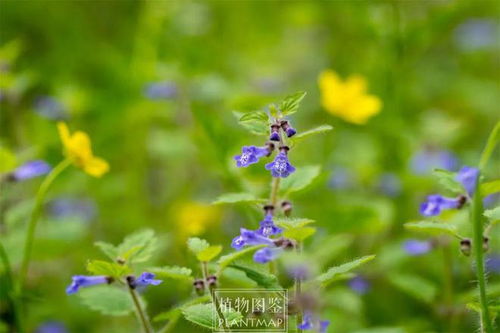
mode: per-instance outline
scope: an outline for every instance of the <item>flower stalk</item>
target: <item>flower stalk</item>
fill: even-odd
[[[129,284],[128,287],[131,296],[135,307],[135,311],[138,318],[143,328],[144,333],[153,333],[153,330],[149,322],[149,320],[146,314],[143,310],[136,292]]]

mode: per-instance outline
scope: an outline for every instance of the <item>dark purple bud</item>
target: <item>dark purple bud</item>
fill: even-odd
[[[266,215],[273,215],[274,213],[274,206],[269,204],[270,205],[266,205],[263,207],[265,214]]]
[[[471,252],[471,240],[469,239],[464,239],[460,241],[460,250],[462,254],[466,256],[470,256]]]
[[[290,250],[296,248],[296,243],[294,240],[282,237],[279,238],[274,240],[273,241],[275,246],[280,247],[286,250]]]
[[[489,238],[485,236],[483,238],[483,251],[485,252],[489,251]]]
[[[207,277],[207,283],[209,288],[211,289],[216,288],[217,284],[217,277],[214,275],[212,275]]]
[[[284,130],[287,135],[287,137],[291,137],[296,134],[296,130],[295,129],[291,127],[290,123],[286,120],[282,120],[281,122],[281,126],[283,130]]]
[[[272,125],[271,126],[271,131],[270,135],[269,140],[274,141],[280,141],[280,137],[279,133],[280,125],[278,124],[274,124]]]
[[[194,288],[196,293],[201,296],[202,295],[204,294],[205,286],[204,281],[201,279],[196,279],[193,283]]]
[[[290,201],[289,201],[286,200],[282,202],[281,205],[282,210],[285,216],[289,217],[291,214],[293,207]]]

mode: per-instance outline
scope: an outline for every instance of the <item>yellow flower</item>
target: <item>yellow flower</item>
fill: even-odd
[[[365,79],[358,75],[353,75],[344,81],[332,70],[325,70],[320,74],[318,82],[321,93],[321,101],[322,105],[328,112],[341,118],[349,122],[357,124],[364,124],[373,116],[380,112],[382,105],[381,101],[377,96],[366,94],[367,84]]]
[[[56,125],[58,126],[59,135],[63,144],[65,152],[65,156],[71,160],[76,166],[82,169],[87,173],[95,177],[100,177],[109,170],[109,166],[107,162],[99,157],[95,157],[92,152],[90,139],[86,133],[78,131],[71,135],[67,126],[64,122],[60,122]]]
[[[194,236],[204,233],[208,227],[212,225],[219,220],[219,211],[216,207],[196,202],[186,202],[175,208],[176,213],[175,217],[179,232],[185,235]]]

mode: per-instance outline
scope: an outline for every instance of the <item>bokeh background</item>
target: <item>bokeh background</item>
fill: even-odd
[[[195,260],[187,255],[185,240],[190,236],[201,236],[230,250],[230,241],[242,225],[256,225],[260,214],[243,206],[215,206],[210,204],[220,193],[250,191],[267,196],[270,175],[262,168],[236,169],[232,160],[242,145],[257,144],[263,140],[239,127],[232,110],[258,110],[300,89],[309,92],[291,121],[298,132],[323,123],[334,125],[334,131],[313,138],[289,154],[295,166],[319,164],[323,170],[312,186],[291,198],[297,215],[316,219],[319,230],[305,246],[322,257],[325,267],[374,252],[379,257],[363,269],[355,280],[338,282],[322,295],[326,305],[322,315],[331,320],[330,332],[451,332],[471,332],[477,328],[477,315],[463,305],[474,295],[472,260],[460,255],[456,239],[429,239],[404,229],[403,223],[419,219],[418,205],[426,195],[441,189],[431,170],[436,167],[456,170],[462,165],[476,165],[488,134],[499,117],[500,32],[499,28],[500,2],[478,1],[0,1],[0,35],[1,171],[6,173],[29,159],[44,159],[54,166],[62,159],[55,121],[65,119],[73,130],[82,129],[91,135],[95,154],[108,160],[112,169],[101,180],[70,167],[52,187],[35,243],[35,257],[28,283],[30,294],[28,328],[33,331],[56,320],[72,332],[132,332],[137,329],[134,316],[105,317],[84,307],[77,297],[65,295],[65,288],[74,274],[82,274],[88,258],[104,258],[92,244],[96,241],[120,242],[129,232],[152,227],[162,238],[154,263],[195,267]],[[369,92],[381,98],[383,110],[364,125],[349,124],[321,107],[318,75],[328,68],[344,78],[356,73],[367,79]],[[19,263],[27,219],[41,178],[2,185],[0,240],[6,246],[14,266]],[[192,294],[191,285],[169,280],[159,287],[145,292],[149,314],[153,316]],[[492,241],[488,265],[492,297],[500,296],[499,259],[500,243]],[[450,244],[417,256],[404,250],[405,241],[413,239]],[[466,212],[445,214],[444,219],[456,220],[467,235]],[[500,175],[499,156],[495,154],[485,176],[492,179]],[[178,323],[177,332],[197,332],[194,326],[182,320]],[[446,279],[454,280],[452,293],[445,291]],[[6,309],[0,315],[8,322]],[[456,314],[450,321],[450,308]]]

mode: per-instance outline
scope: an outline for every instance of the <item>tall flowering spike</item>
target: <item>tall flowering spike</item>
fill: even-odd
[[[144,287],[150,285],[158,285],[162,283],[163,282],[162,280],[154,279],[156,274],[148,272],[144,272],[137,278],[136,279],[132,278],[128,279],[130,280],[129,285],[134,288],[139,287]]]
[[[436,216],[440,214],[442,210],[447,209],[456,209],[460,208],[465,202],[463,197],[454,198],[450,198],[444,197],[440,195],[431,195],[427,197],[427,201],[423,202],[420,207],[420,213],[424,216],[428,217],[432,216]]]
[[[472,196],[474,192],[476,186],[477,178],[479,174],[479,169],[471,167],[465,166],[459,170],[459,171],[456,176],[456,180],[460,182],[464,187],[469,195],[470,196]]]
[[[413,256],[417,256],[425,254],[432,250],[432,243],[429,241],[412,240],[408,240],[403,244],[403,248],[406,253]]]
[[[282,229],[278,227],[274,224],[273,217],[271,214],[267,214],[264,219],[264,220],[260,222],[260,226],[258,230],[257,231],[258,234],[268,237],[269,236],[278,234],[282,232]]]
[[[52,167],[44,161],[40,160],[34,160],[36,161],[31,161],[24,164],[18,167],[10,173],[11,179],[17,181],[25,180],[36,177],[41,176],[50,172]]]
[[[110,283],[113,281],[112,278],[105,276],[88,276],[78,275],[72,277],[72,283],[67,287],[66,292],[68,294],[73,294],[77,292],[81,287],[87,287],[95,285],[102,284]]]
[[[64,122],[60,122],[57,124],[60,137],[64,147],[64,154],[72,161],[74,165],[82,169],[87,173],[95,177],[100,177],[109,170],[109,166],[107,162],[99,157],[95,157],[92,152],[90,139],[86,133],[77,130],[74,134],[70,134],[68,127]]]
[[[257,163],[261,157],[268,156],[269,154],[269,150],[268,146],[265,147],[247,146],[242,147],[242,151],[241,155],[238,155],[234,157],[237,167],[246,167],[251,164]]]
[[[269,140],[274,141],[280,141],[280,136],[279,132],[280,126],[279,124],[274,124],[272,125],[271,126],[271,131],[270,135]]]
[[[296,130],[293,128],[287,120],[282,120],[281,122],[281,126],[283,130],[284,130],[287,135],[287,137],[291,137],[296,134]]]
[[[271,171],[273,177],[278,177],[285,178],[295,171],[295,167],[292,166],[289,161],[287,155],[287,151],[290,149],[286,146],[282,146],[284,147],[280,147],[280,153],[275,157],[274,161],[265,165],[266,169]]]
[[[254,261],[262,264],[267,263],[275,259],[283,252],[283,248],[271,247],[265,247],[255,252],[253,257]]]

